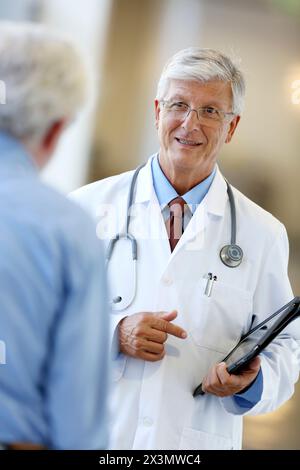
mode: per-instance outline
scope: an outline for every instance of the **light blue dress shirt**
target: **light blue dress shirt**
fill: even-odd
[[[166,222],[170,214],[168,203],[175,198],[179,196],[163,172],[159,164],[158,155],[156,155],[152,160],[151,164],[153,183],[157,198],[162,210],[162,214]],[[216,166],[211,174],[204,180],[187,192],[181,196],[186,202],[190,209],[189,214],[184,220],[184,229],[185,229],[194,212],[207,193],[213,181],[216,171]],[[234,399],[237,405],[245,409],[250,409],[260,401],[263,389],[263,378],[261,369],[256,379],[250,387],[245,392],[234,395]]]
[[[157,154],[152,160],[151,164],[154,189],[161,207],[163,216],[165,221],[170,216],[170,212],[168,204],[170,201],[179,196],[178,194],[164,174],[160,166]],[[214,178],[216,171],[216,167],[211,174],[203,181],[181,196],[188,205],[189,209],[188,214],[190,214],[188,219],[185,218],[185,228],[196,209],[207,193]]]
[[[50,448],[67,449],[94,449],[105,448],[107,444],[107,425],[106,406],[108,363],[106,359],[108,348],[108,313],[106,309],[106,291],[102,250],[96,237],[93,223],[82,209],[42,183],[39,179],[33,162],[20,144],[7,135],[0,134],[0,337],[6,344],[6,364],[0,366],[0,442],[8,443],[18,441],[40,443]]]

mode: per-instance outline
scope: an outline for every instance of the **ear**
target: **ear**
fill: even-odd
[[[230,142],[232,138],[236,128],[240,120],[240,116],[238,115],[232,119],[232,120],[229,125],[229,129],[226,138],[225,143],[229,143]]]
[[[158,129],[159,120],[160,112],[161,112],[160,105],[159,101],[156,98],[154,103],[155,105],[155,120],[156,128]]]
[[[43,149],[44,154],[51,155],[54,151],[57,145],[59,139],[66,125],[67,121],[66,119],[62,119],[55,121],[48,129],[44,135],[44,136],[41,143],[42,151]]]

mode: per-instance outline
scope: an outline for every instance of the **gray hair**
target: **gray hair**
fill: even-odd
[[[201,82],[206,82],[217,79],[231,84],[232,96],[232,111],[236,114],[241,114],[243,108],[245,91],[245,81],[242,73],[230,58],[218,51],[211,49],[204,49],[197,47],[191,47],[178,52],[168,60],[164,68],[158,83],[157,94],[157,99],[162,100],[167,91],[169,84],[169,80],[173,79],[192,80],[197,80]]]
[[[85,100],[86,93],[87,77],[81,54],[73,42],[66,36],[51,30],[44,26],[31,23],[20,23],[0,22],[0,80],[5,84],[6,102],[0,105],[0,128],[18,138],[36,139],[42,137],[43,133],[56,121],[64,118],[73,119]]]

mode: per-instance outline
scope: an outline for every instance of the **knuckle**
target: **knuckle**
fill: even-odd
[[[141,323],[142,322],[145,322],[149,320],[150,315],[148,313],[144,312],[143,312],[139,314],[140,318]]]
[[[132,343],[132,347],[133,346],[135,350],[140,350],[142,345],[141,342],[142,341],[138,338],[135,338]]]
[[[163,331],[165,335],[169,334],[173,334],[173,325],[169,324],[165,324],[164,327]]]
[[[143,332],[143,327],[139,324],[134,328],[134,332],[135,336],[142,336]]]
[[[158,345],[162,345],[165,341],[163,336],[158,336],[153,339],[156,343]]]
[[[163,321],[159,321],[157,324],[157,325],[162,332],[166,333],[166,332],[168,328],[168,323]]]

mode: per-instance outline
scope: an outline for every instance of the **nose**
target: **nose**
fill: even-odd
[[[189,110],[183,122],[182,121],[182,126],[187,130],[189,131],[194,130],[199,130],[200,126],[200,122],[198,117],[198,113],[196,109],[189,109]]]

